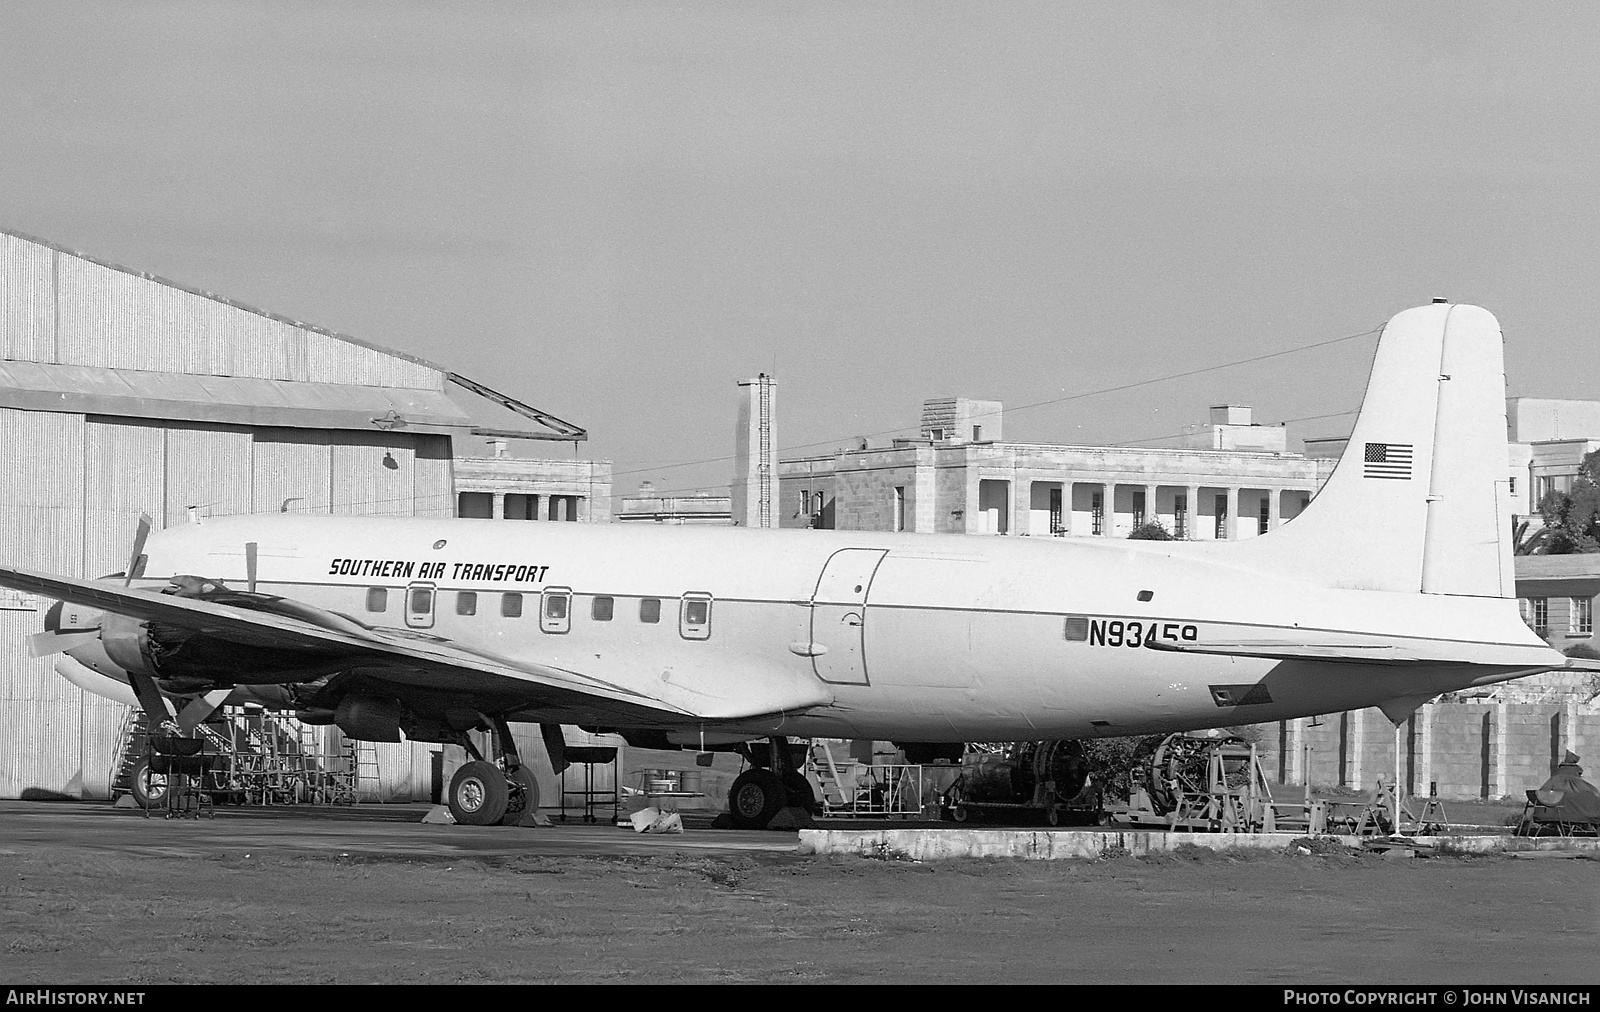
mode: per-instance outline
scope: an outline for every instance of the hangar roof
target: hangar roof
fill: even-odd
[[[586,430],[421,358],[278,315],[15,232],[0,230],[0,289],[9,304],[0,315],[0,407],[306,428],[406,428],[411,431],[444,432],[460,429],[497,437],[582,441]],[[477,427],[443,391],[452,383],[540,427],[532,430]]]
[[[445,393],[433,390],[217,376],[0,360],[0,408],[157,418],[259,426],[370,430],[402,428],[411,432],[447,433],[472,427],[472,422]]]

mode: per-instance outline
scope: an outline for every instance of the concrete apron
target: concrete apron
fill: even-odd
[[[923,861],[959,858],[1014,858],[1038,860],[1089,859],[1127,854],[1136,856],[1172,851],[1187,845],[1214,850],[1283,851],[1306,834],[1280,833],[1239,834],[1156,831],[1109,832],[1105,831],[969,829],[908,829],[850,830],[812,829],[799,831],[798,853],[804,855],[842,854]],[[1582,852],[1600,855],[1600,838],[1530,838],[1502,835],[1396,838],[1396,843],[1430,853],[1446,854],[1489,853]],[[1366,843],[1381,844],[1379,839],[1348,836],[1327,836],[1318,839],[1333,840],[1359,851]]]

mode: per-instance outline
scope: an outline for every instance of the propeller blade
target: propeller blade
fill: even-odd
[[[28,654],[32,657],[42,657],[64,652],[95,642],[99,637],[100,631],[98,627],[92,629],[63,632],[49,631],[30,635],[27,639]]]
[[[257,584],[257,574],[258,542],[246,542],[245,547],[245,554],[247,574],[247,589],[249,593],[255,593]]]
[[[129,587],[133,578],[153,523],[148,513],[141,513],[131,554],[125,573],[124,585]]]

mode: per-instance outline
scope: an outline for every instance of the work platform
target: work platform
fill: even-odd
[[[1086,859],[1125,855],[1140,856],[1170,852],[1188,846],[1218,851],[1284,851],[1297,840],[1307,839],[1304,833],[1209,833],[1164,831],[971,829],[940,828],[936,829],[801,829],[797,851],[803,855],[841,854],[921,861],[968,858],[1006,858],[1040,860]],[[1314,839],[1334,841],[1355,851],[1388,846],[1435,854],[1548,853],[1582,853],[1600,857],[1600,838],[1528,838],[1501,834],[1399,837],[1390,841],[1346,835],[1319,836]]]

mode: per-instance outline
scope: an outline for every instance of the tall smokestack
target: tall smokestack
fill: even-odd
[[[772,377],[762,374],[756,378],[737,381],[740,391],[735,437],[734,475],[731,488],[732,514],[735,525],[751,527],[776,527],[777,491],[775,417],[776,382]]]

